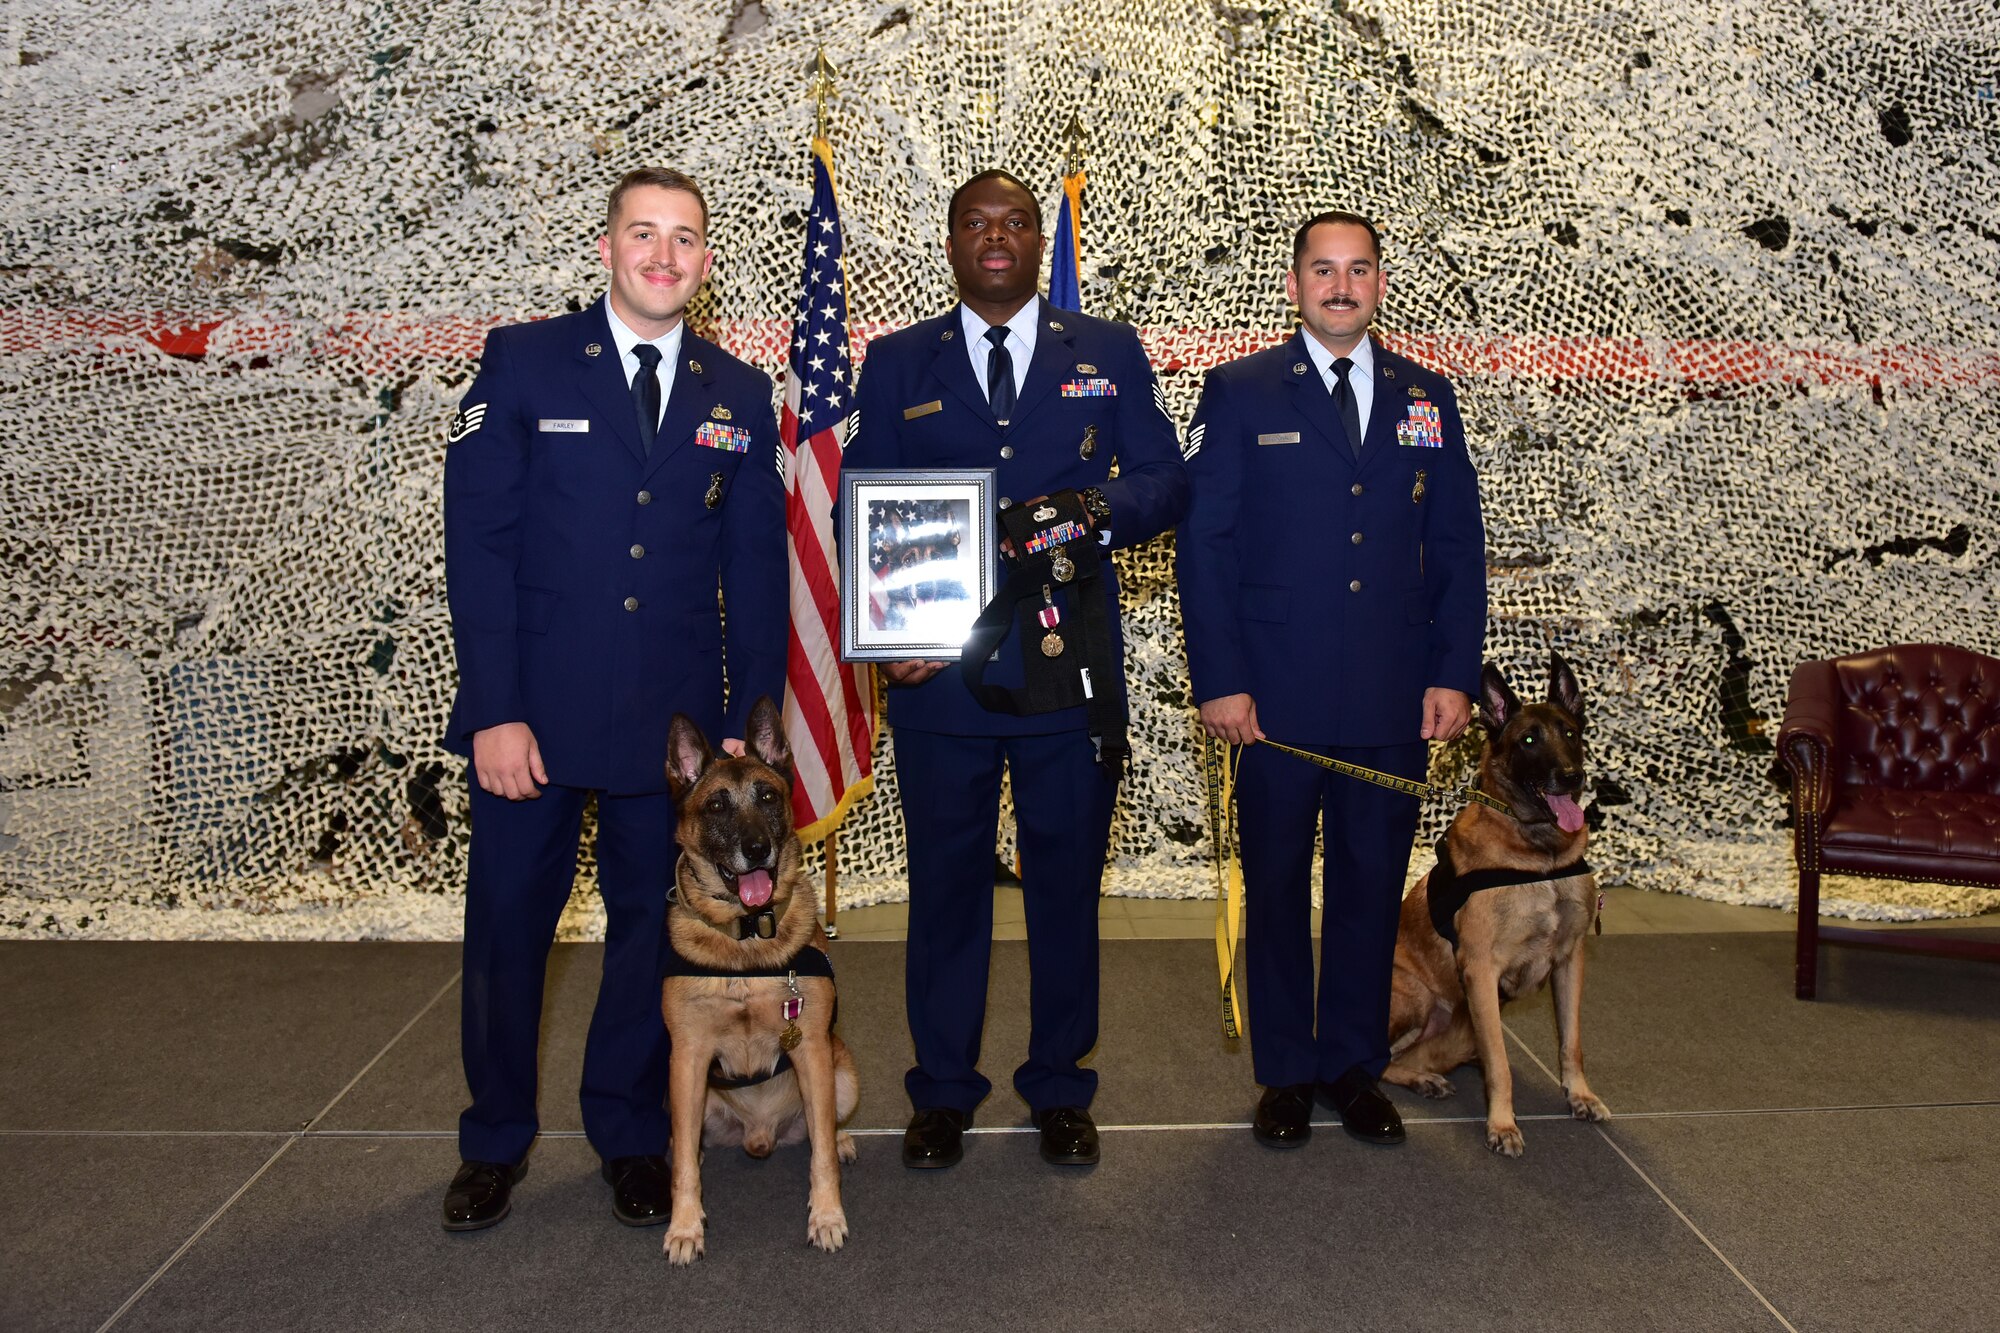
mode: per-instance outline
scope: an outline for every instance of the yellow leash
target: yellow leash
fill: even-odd
[[[1210,737],[1203,746],[1203,763],[1211,837],[1216,850],[1217,912],[1215,935],[1220,988],[1220,1008],[1223,1034],[1232,1038],[1247,1034],[1235,981],[1236,961],[1241,935],[1244,883],[1236,851],[1233,792],[1241,750],[1231,756],[1225,743]]]
[[[1247,1035],[1236,979],[1245,889],[1237,850],[1233,790],[1244,747],[1236,747],[1233,755],[1225,742],[1207,737],[1203,749],[1203,764],[1211,838],[1216,851],[1217,896],[1216,943],[1222,1029],[1226,1038]],[[1449,794],[1445,789],[1306,751],[1267,739],[1263,743],[1332,771],[1421,798]],[[1507,803],[1473,787],[1463,793],[1463,798],[1505,812],[1511,810]]]

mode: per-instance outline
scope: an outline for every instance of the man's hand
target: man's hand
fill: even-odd
[[[1254,700],[1249,693],[1239,693],[1204,701],[1199,707],[1201,721],[1207,735],[1238,745],[1247,745],[1266,738],[1258,725]]]
[[[746,751],[745,742],[739,738],[725,738],[721,743],[722,750],[731,757],[742,757]]]
[[[1441,687],[1430,687],[1425,692],[1423,699],[1423,724],[1421,734],[1424,739],[1448,742],[1459,736],[1470,722],[1472,703],[1470,696],[1457,690]]]
[[[891,685],[898,686],[915,686],[926,682],[945,668],[949,664],[942,661],[908,660],[880,664]]]
[[[538,798],[541,792],[536,784],[546,785],[548,780],[534,735],[526,722],[510,722],[477,731],[473,737],[473,769],[480,787],[490,794],[514,801]]]

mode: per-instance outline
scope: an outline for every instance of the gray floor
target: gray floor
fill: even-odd
[[[719,1151],[704,1166],[709,1256],[689,1272],[668,1269],[655,1231],[617,1226],[579,1130],[574,1092],[600,951],[584,944],[556,950],[545,1042],[544,1134],[510,1220],[489,1232],[449,1237],[435,1226],[458,1107],[456,947],[433,945],[7,943],[0,958],[0,1329],[523,1329],[583,1327],[810,1328],[1959,1329],[1987,1326],[2000,1288],[1987,1237],[2000,1207],[2000,967],[1837,948],[1824,956],[1820,1002],[1791,999],[1789,917],[1631,892],[1611,894],[1605,936],[1592,942],[1584,1028],[1591,1081],[1617,1117],[1601,1128],[1569,1121],[1553,1079],[1554,1031],[1545,996],[1507,1011],[1527,1156],[1508,1162],[1484,1151],[1477,1070],[1443,1103],[1397,1094],[1412,1131],[1402,1150],[1367,1149],[1328,1126],[1303,1152],[1268,1153],[1248,1137],[1249,1055],[1215,1030],[1210,905],[1106,902],[1098,1118],[1106,1132],[1102,1166],[1062,1173],[1041,1164],[1007,1078],[1025,1043],[1026,957],[1015,935],[1019,893],[1001,893],[984,1067],[998,1085],[956,1170],[908,1173],[895,1161],[906,1063],[896,908],[841,914],[842,1028],[861,1065],[860,1158],[843,1176],[852,1240],[834,1257],[803,1245],[804,1151],[791,1148],[762,1163]]]

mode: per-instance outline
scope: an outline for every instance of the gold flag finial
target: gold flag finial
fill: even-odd
[[[1066,158],[1065,175],[1075,175],[1084,169],[1084,145],[1087,139],[1087,133],[1077,114],[1073,113],[1063,132],[1066,144]]]
[[[815,138],[824,140],[827,136],[827,121],[828,103],[834,95],[838,71],[827,59],[824,48],[820,47],[808,70],[811,76],[808,92],[815,102]]]

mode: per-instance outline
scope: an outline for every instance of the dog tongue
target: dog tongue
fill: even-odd
[[[745,906],[755,908],[761,907],[769,902],[773,894],[773,883],[771,873],[767,868],[745,871],[737,879],[738,896]]]
[[[1556,818],[1560,828],[1566,832],[1575,832],[1585,825],[1585,815],[1571,795],[1558,793],[1544,793],[1545,801]]]

